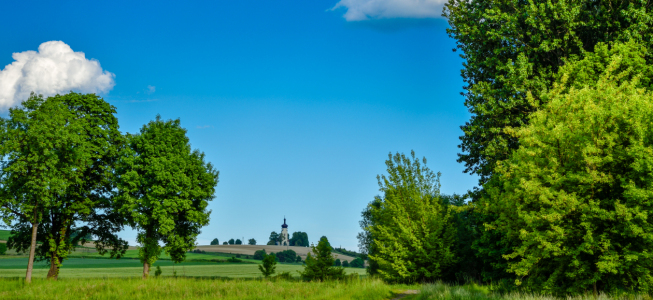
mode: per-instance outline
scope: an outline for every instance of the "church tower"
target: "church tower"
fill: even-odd
[[[282,227],[282,230],[280,236],[280,245],[283,246],[289,246],[289,244],[288,229],[287,231],[288,226],[286,223],[286,219],[284,216],[284,224],[280,227]]]

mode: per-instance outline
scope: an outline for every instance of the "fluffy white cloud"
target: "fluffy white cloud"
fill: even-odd
[[[357,21],[373,19],[396,18],[435,18],[441,16],[443,6],[447,0],[340,0],[331,10],[345,7],[348,11],[344,14],[344,18],[348,21]]]
[[[72,90],[83,93],[105,93],[112,89],[115,84],[114,80],[115,74],[102,70],[99,61],[92,59],[86,59],[84,52],[74,52],[70,46],[61,41],[51,41],[40,44],[38,51],[26,51],[12,54],[14,62],[6,66],[0,73],[0,108],[5,109],[27,99],[31,91],[48,96],[66,93]]]

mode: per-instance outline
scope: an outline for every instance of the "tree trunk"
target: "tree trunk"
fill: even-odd
[[[51,259],[51,264],[50,269],[47,275],[47,279],[52,279],[57,281],[58,277],[60,266],[59,266],[61,262],[60,258],[56,257],[54,253],[53,252]]]
[[[150,267],[149,263],[145,262],[143,266],[143,277],[141,278],[146,279],[147,279],[149,275],[149,271]]]
[[[598,298],[597,285],[595,281],[593,284],[593,294],[595,299]]]
[[[32,223],[32,231],[31,244],[29,256],[28,260],[28,264],[26,274],[25,282],[27,283],[31,283],[32,273],[34,260],[35,256],[35,252],[37,235],[38,223]]]

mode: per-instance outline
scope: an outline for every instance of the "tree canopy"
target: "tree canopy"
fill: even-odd
[[[529,125],[519,128],[508,128],[506,132],[520,141],[520,147],[506,160],[498,163],[496,174],[486,186],[488,196],[481,202],[488,214],[497,215],[496,220],[487,224],[489,230],[502,232],[505,238],[518,242],[504,257],[508,260],[508,271],[518,276],[517,284],[533,290],[560,294],[579,293],[588,289],[609,291],[624,288],[650,291],[653,283],[651,272],[653,258],[649,252],[653,245],[653,220],[650,215],[653,205],[650,201],[653,185],[651,167],[653,163],[653,94],[641,86],[650,86],[642,81],[642,72],[631,66],[638,59],[643,60],[646,51],[631,44],[612,47],[612,55],[600,56],[609,52],[604,46],[587,58],[562,69],[558,81],[549,92],[540,95],[547,101],[531,116]],[[595,57],[608,57],[607,63],[593,64]]]
[[[156,261],[162,250],[176,262],[184,261],[186,252],[193,249],[200,228],[208,223],[210,211],[207,210],[208,201],[213,200],[215,188],[218,182],[218,173],[211,164],[204,161],[204,154],[196,150],[192,151],[185,129],[181,127],[179,120],[163,121],[158,115],[155,120],[150,122],[141,129],[140,134],[129,135],[129,144],[120,162],[119,175],[119,188],[122,212],[132,226],[138,230],[137,241],[141,244],[139,255],[144,267],[143,277],[148,278],[150,266]]]
[[[373,245],[368,246],[369,259],[379,266],[377,270],[381,277],[388,281],[409,283],[440,279],[444,268],[451,265],[456,261],[455,252],[456,229],[453,224],[450,206],[443,205],[439,192],[439,175],[430,170],[426,165],[426,159],[419,160],[412,151],[410,157],[398,153],[394,155],[390,153],[386,162],[388,175],[377,176],[380,189],[383,195],[378,197],[368,206],[370,218],[365,229]]]

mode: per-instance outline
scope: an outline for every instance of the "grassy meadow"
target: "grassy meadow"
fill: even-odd
[[[215,279],[209,280],[205,279],[179,278],[163,277],[165,278],[152,278],[145,281],[136,278],[112,279],[67,279],[63,278],[57,281],[35,280],[28,286],[21,280],[0,279],[0,299],[75,299],[138,299],[273,299],[389,299],[393,297],[392,287],[378,280],[354,280],[350,282],[309,282],[278,280]]]

